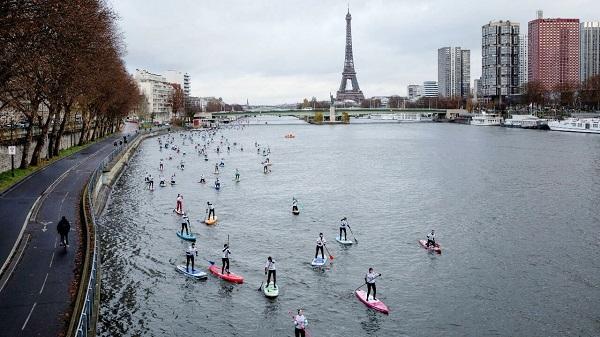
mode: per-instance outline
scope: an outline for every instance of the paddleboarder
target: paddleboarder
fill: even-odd
[[[294,197],[293,196],[292,205],[292,211],[294,212],[298,212],[298,202],[296,198]]]
[[[369,301],[369,295],[372,289],[373,293],[372,300],[377,301],[376,294],[376,290],[375,279],[380,276],[381,276],[381,273],[375,273],[372,268],[373,267],[369,268],[368,272],[365,276],[365,280],[367,287],[367,293],[366,300]]]
[[[271,279],[271,274],[273,277],[273,286],[276,287],[276,272],[275,261],[271,258],[273,257],[269,256],[266,263],[265,268],[265,275],[267,275],[267,282],[266,286],[267,288],[269,284]]]
[[[176,200],[176,212],[183,212],[182,204],[183,200],[183,196],[179,194],[178,193]]]
[[[184,213],[182,218],[181,229],[181,234],[183,234],[185,227],[185,231],[186,235],[189,235],[189,231],[188,230],[190,226],[189,217]]]
[[[214,205],[208,201],[207,202],[207,207],[208,215],[207,219],[210,219],[215,217],[215,214]]]
[[[219,173],[219,167],[218,163],[215,163],[215,169],[214,173],[217,174]]]
[[[347,223],[347,218],[345,217],[341,219],[339,230],[339,237],[341,241],[342,239],[342,231],[344,234],[343,241],[347,241],[347,237],[346,226],[350,227],[349,226]]]
[[[57,226],[57,230],[60,236],[61,247],[62,246],[69,247],[68,238],[68,234],[70,230],[70,224],[68,220],[67,220],[65,216],[62,216],[61,220],[58,222]]]
[[[219,178],[216,178],[215,184],[215,188],[218,189],[220,189],[220,183]]]
[[[225,274],[225,272],[228,274],[230,274],[229,269],[229,256],[231,253],[228,245],[226,242],[222,251],[223,255],[222,256],[222,267],[221,274]]]
[[[295,337],[305,337],[305,330],[308,324],[308,322],[306,318],[302,309],[298,309],[297,311],[297,315],[295,316],[293,321],[295,326]]]
[[[324,259],[324,246],[326,245],[326,241],[323,236],[323,233],[319,233],[319,237],[316,242],[316,245],[315,260],[317,257],[320,249],[322,259]]]
[[[150,174],[148,178],[148,187],[151,191],[152,190],[154,189],[153,182],[153,178],[151,174]]]
[[[200,178],[200,181],[198,182],[202,183],[206,183],[203,173]]]
[[[194,266],[194,256],[198,256],[198,252],[195,246],[195,243],[191,243],[191,245],[187,248],[186,253],[186,272],[189,272],[189,265],[191,260],[192,269],[192,273],[193,272],[195,271]]]
[[[235,180],[238,181],[240,180],[240,174],[238,169],[236,167],[235,174]]]
[[[159,178],[159,183],[161,187],[167,186],[166,185],[164,176],[160,175]]]
[[[427,242],[426,246],[429,247],[431,247],[429,246],[435,247],[435,234],[433,228],[429,234],[427,234]]]
[[[175,179],[175,175],[174,173],[171,177],[170,184],[173,185],[176,183]]]
[[[164,167],[163,163],[163,159],[160,159],[159,167],[160,171],[163,171]]]

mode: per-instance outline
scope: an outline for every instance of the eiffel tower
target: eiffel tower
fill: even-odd
[[[359,87],[354,66],[352,47],[351,24],[351,20],[352,18],[348,7],[348,12],[346,16],[346,36],[345,59],[340,87],[336,94],[336,100],[341,101],[348,100],[352,100],[359,103],[364,100],[364,96]],[[347,82],[352,81],[352,89],[347,89]]]

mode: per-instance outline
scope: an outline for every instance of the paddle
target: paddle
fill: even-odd
[[[331,254],[326,246],[327,245],[324,245],[325,249],[329,255],[330,260],[333,260],[334,258],[333,254],[332,256]]]
[[[211,261],[205,258],[206,261],[210,263],[210,265],[215,265],[215,262],[213,261]]]
[[[366,284],[368,283],[366,282],[363,283],[358,287],[353,291],[355,292],[359,289]],[[381,272],[379,275],[374,278],[375,279],[376,279],[382,275]]]
[[[350,230],[351,233],[356,243],[357,245],[358,243],[358,241],[353,233],[351,228],[350,225],[347,225],[349,230]]]

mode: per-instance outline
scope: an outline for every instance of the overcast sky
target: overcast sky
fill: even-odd
[[[125,59],[129,72],[141,67],[157,74],[173,68],[191,74],[191,90],[193,96],[216,96],[232,103],[268,104],[297,102],[315,96],[320,99],[328,99],[330,91],[334,96],[340,84],[345,44],[345,17],[348,1],[298,0],[239,0],[235,1],[173,0],[109,0],[119,17],[119,27],[124,35],[127,52]],[[406,95],[407,84],[420,84],[426,80],[437,80],[437,47],[458,46],[471,50],[471,81],[481,75],[481,26],[491,20],[510,20],[520,23],[522,34],[527,31],[527,22],[535,18],[537,9],[544,9],[544,17],[578,18],[583,21],[600,21],[600,0],[528,1],[417,0],[403,1],[354,1],[349,1],[352,20],[354,61],[360,87],[367,97],[393,94]]]

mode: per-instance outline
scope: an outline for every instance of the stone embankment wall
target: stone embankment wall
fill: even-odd
[[[8,153],[8,145],[0,145],[0,172],[4,172],[11,169],[11,157]],[[78,144],[80,136],[79,132],[75,133],[65,134],[61,137],[61,141],[60,148],[61,150],[69,148]],[[18,168],[21,162],[23,145],[16,145],[16,154],[14,157],[15,168]],[[48,151],[48,140],[45,145],[41,151],[41,158],[46,158]],[[30,160],[37,142],[34,140],[31,145],[30,150],[29,156],[28,160]]]

